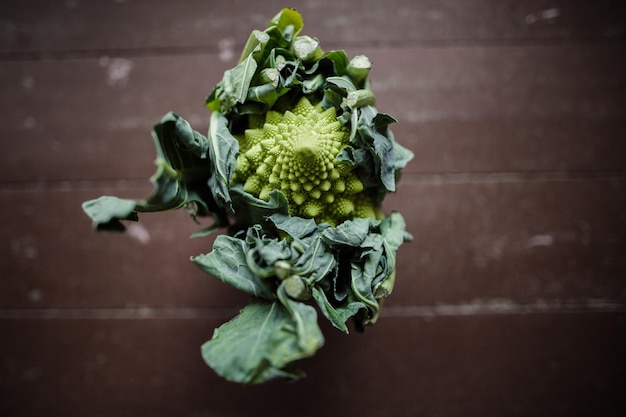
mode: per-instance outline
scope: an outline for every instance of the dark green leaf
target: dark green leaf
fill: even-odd
[[[335,327],[343,332],[347,334],[349,333],[348,329],[345,323],[345,320],[332,305],[329,301],[324,291],[320,289],[315,285],[312,290],[313,298],[320,309],[322,313],[331,323]]]
[[[334,255],[325,244],[320,235],[314,237],[292,268],[294,272],[301,276],[309,278],[314,281],[318,281],[325,278],[332,278],[336,273],[337,263]]]
[[[404,147],[398,143],[394,140],[393,144],[394,164],[394,170],[398,171],[404,168],[408,163],[410,161],[414,158],[414,153],[409,149]]]
[[[233,214],[232,202],[229,191],[229,184],[237,164],[237,155],[239,151],[239,144],[228,128],[228,121],[220,112],[214,112],[211,116],[211,120],[209,134],[209,145],[210,173],[208,176],[208,185],[218,206],[226,210],[229,214]]]
[[[214,111],[220,111],[228,115],[236,104],[245,102],[251,82],[254,77],[258,65],[251,53],[235,67],[224,72],[223,78],[208,98],[206,103],[209,108]]]
[[[137,215],[135,211],[136,202],[132,200],[121,199],[113,196],[102,196],[100,198],[83,203],[82,207],[84,211],[92,220],[95,228],[99,231],[124,231],[125,227],[119,220],[137,220]]]
[[[275,87],[272,83],[267,83],[261,85],[249,87],[251,88],[248,91],[247,100],[263,103],[269,106],[268,108],[274,105],[279,96],[279,94]]]
[[[392,212],[389,217],[382,220],[380,226],[381,233],[392,251],[395,253],[404,242],[412,240],[412,236],[406,231],[406,224],[402,215],[398,212]]]
[[[270,22],[270,26],[274,26],[278,29],[285,34],[289,34],[289,36],[284,36],[290,40],[297,36],[302,29],[304,25],[302,17],[300,13],[296,9],[290,8],[283,8],[277,15],[272,18]]]
[[[297,336],[297,342],[302,354],[307,356],[311,356],[324,344],[324,339],[317,322],[317,314],[314,308],[299,301],[294,300],[288,296],[285,290],[286,281],[283,281],[277,291],[277,295],[280,301],[289,313],[295,325]]]
[[[260,58],[266,46],[270,39],[270,35],[264,32],[257,30],[253,30],[249,37],[238,62],[240,63],[247,59],[250,55],[254,53],[253,57],[257,63],[261,62]]]
[[[328,228],[322,232],[322,236],[327,244],[332,247],[340,247],[344,246],[359,247],[366,238],[369,233],[370,221],[369,219],[356,218],[357,219],[345,221],[334,228]]]
[[[249,267],[247,262],[248,246],[244,240],[224,235],[221,235],[216,238],[211,252],[191,258],[192,261],[205,271],[224,282],[244,292],[253,296],[271,300],[275,298],[275,294],[271,283],[256,275]]]
[[[253,300],[237,317],[215,330],[213,338],[202,346],[202,355],[206,363],[220,375],[228,380],[245,384],[256,384],[277,378],[299,379],[304,374],[293,367],[296,361],[313,355],[323,343],[323,338],[316,323],[316,317],[306,308],[303,315],[296,306],[298,319],[302,322],[300,328],[312,333],[303,335],[298,331],[298,327],[289,311],[281,303]]]
[[[127,200],[108,198],[99,202],[86,202],[83,207],[87,209],[86,213],[90,216],[98,230],[125,230],[119,220],[137,219],[136,212],[155,212],[182,208],[192,203],[198,208],[193,215],[213,213],[219,226],[225,226],[228,221],[225,210],[216,203],[210,192],[208,182],[214,160],[218,160],[221,165],[228,163],[223,158],[224,150],[211,153],[211,143],[207,138],[192,129],[186,121],[173,113],[167,113],[153,129],[152,136],[155,144],[157,156],[155,163],[157,169],[151,180],[155,190],[147,200]],[[218,174],[225,170],[220,164]],[[219,184],[213,186],[219,192]],[[233,143],[238,146],[235,138]],[[91,217],[97,213],[97,218]]]
[[[306,219],[299,217],[278,213],[272,213],[268,218],[276,227],[278,229],[284,232],[292,238],[301,239],[311,235],[318,227],[314,219]]]
[[[246,233],[245,241],[247,245],[246,256],[247,264],[254,274],[261,277],[269,277],[275,275],[275,271],[274,266],[277,261],[284,260],[291,260],[292,256],[292,251],[287,241],[280,239],[268,238],[260,225],[256,224],[249,228]]]
[[[268,201],[261,200],[244,191],[242,184],[238,184],[230,188],[230,194],[233,199],[233,204],[235,208],[235,213],[237,220],[237,224],[244,228],[256,224],[264,224],[266,221],[266,217],[276,213],[288,214],[289,211],[288,202],[284,194],[277,190],[272,190]]]

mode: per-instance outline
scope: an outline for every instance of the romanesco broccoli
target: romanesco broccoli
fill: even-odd
[[[316,219],[317,223],[325,222],[334,225],[355,217],[376,219],[376,212],[373,200],[348,164],[336,159],[349,142],[349,131],[337,120],[335,107],[324,110],[321,103],[313,105],[303,96],[292,110],[288,110],[283,114],[273,111],[267,113],[264,124],[260,128],[248,129],[239,137],[240,153],[237,160],[237,168],[231,182],[244,184],[245,191],[265,201],[269,200],[271,190],[280,190],[289,201],[290,215]]]
[[[296,379],[304,375],[294,366],[297,360],[312,356],[325,342],[317,321],[319,312],[338,329],[348,334],[347,320],[353,320],[357,332],[378,320],[382,298],[389,296],[395,283],[397,250],[410,237],[403,218],[397,211],[385,216],[380,208],[386,193],[395,191],[400,172],[414,155],[410,150],[398,144],[388,126],[396,119],[376,110],[368,76],[372,61],[361,55],[351,59],[341,50],[324,52],[315,38],[299,35],[304,23],[296,9],[284,9],[273,18],[265,31],[253,30],[236,67],[229,69],[204,102],[212,112],[207,136],[193,130],[189,122],[170,111],[154,126],[152,135],[157,151],[156,172],[151,179],[156,189],[149,198],[136,200],[105,196],[83,203],[83,208],[99,231],[124,231],[123,221],[138,221],[138,212],[153,212],[184,208],[194,219],[212,215],[214,223],[192,235],[199,238],[224,227],[226,233],[216,237],[211,252],[190,258],[207,273],[251,296],[251,303],[234,319],[222,325],[202,347],[202,358],[220,375],[232,381],[251,385],[279,377]]]

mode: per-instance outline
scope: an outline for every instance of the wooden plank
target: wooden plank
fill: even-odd
[[[0,144],[0,150],[11,156],[0,172],[0,177],[5,181],[37,181],[106,178],[148,178],[154,171],[153,159],[156,154],[150,132],[151,127],[168,111],[175,110],[191,121],[196,129],[204,133],[207,129],[209,113],[204,106],[204,98],[221,78],[226,66],[213,56],[191,56],[181,60],[175,57],[126,59],[103,57],[98,60],[46,61],[31,63],[4,63],[0,65],[1,88],[6,88],[8,98],[0,103],[7,125],[6,134]],[[193,77],[179,76],[188,72],[198,75]]]
[[[45,415],[82,416],[169,416],[174,415],[233,416],[262,415],[339,416],[348,415],[389,416],[441,415],[450,416],[486,416],[587,415],[620,416],[626,412],[623,400],[623,383],[626,373],[624,328],[626,320],[625,314],[566,314],[562,315],[539,315],[439,317],[429,320],[410,318],[385,318],[362,334],[345,335],[331,328],[325,328],[326,344],[315,357],[301,363],[308,376],[294,384],[275,382],[264,386],[243,388],[219,379],[201,360],[198,347],[210,336],[216,320],[0,320],[4,343],[0,345],[0,409],[4,415],[36,417]]]
[[[495,299],[513,303],[541,300],[625,300],[626,291],[623,278],[626,273],[625,238],[621,230],[626,230],[624,179],[532,180],[494,179],[478,182],[467,179],[437,181],[405,175],[397,192],[386,199],[386,211],[398,210],[406,216],[408,230],[416,237],[414,241],[402,247],[398,256],[397,290],[386,303],[391,306],[453,304]],[[89,221],[79,208],[82,201],[105,194],[142,198],[149,194],[151,187],[130,187],[123,184],[107,187],[87,184],[80,188],[70,185],[64,189],[0,190],[0,239],[7,255],[0,259],[0,307],[7,308],[85,307],[198,307],[215,308],[239,306],[246,302],[243,295],[200,271],[189,261],[189,257],[209,251],[213,241],[204,239],[188,240],[188,236],[199,228],[182,211],[159,214],[143,214],[127,235],[97,235],[91,230]]]
[[[370,0],[359,2],[315,2],[297,1],[290,3],[303,13],[306,25],[305,33],[316,37],[335,48],[350,44],[376,44],[430,42],[482,42],[531,40],[535,42],[554,41],[624,40],[626,33],[624,25],[624,8],[620,1],[559,0],[548,3],[540,0],[484,0],[469,2],[460,0],[407,2],[400,0],[384,2]],[[135,50],[159,48],[206,48],[230,53],[233,44],[241,46],[253,29],[264,29],[269,21],[286,3],[276,0],[252,3],[240,0],[196,1],[177,2],[176,6],[145,0],[102,2],[67,1],[63,2],[4,0],[0,6],[0,53],[35,52],[49,57],[61,51]]]
[[[212,246],[213,238],[189,239],[190,234],[201,228],[182,211],[141,215],[139,224],[130,224],[126,234],[98,234],[92,230],[89,220],[81,209],[82,202],[103,195],[117,195],[121,197],[144,198],[151,193],[150,183],[143,187],[91,187],[80,189],[71,187],[54,191],[34,190],[0,191],[0,200],[15,209],[3,210],[1,217],[3,245],[6,255],[0,261],[0,275],[6,278],[0,281],[0,305],[4,308],[37,307],[124,307],[161,306],[165,307],[191,305],[199,307],[228,307],[245,304],[247,297],[206,274],[189,261],[189,257],[208,252]],[[202,227],[208,227],[212,222],[207,219]]]
[[[594,179],[538,181],[522,181],[507,179],[478,182],[463,180],[421,182],[409,177],[400,184],[397,194],[388,196],[386,203],[387,210],[397,209],[407,217],[409,231],[414,235],[414,241],[400,249],[397,288],[389,304],[441,304],[500,299],[506,300],[579,299],[625,299],[626,293],[623,278],[626,271],[626,261],[623,256],[626,246],[625,236],[620,230],[626,230],[624,212],[626,201],[623,191],[626,184],[623,179]]]
[[[406,170],[410,173],[551,170],[619,170],[625,168],[626,87],[625,83],[626,61],[617,58],[625,52],[623,45],[605,46],[478,48],[396,48],[355,50],[354,53],[366,53],[374,60],[373,78],[379,111],[395,115],[401,122],[393,128],[398,140],[416,152],[416,158]],[[87,59],[81,60],[0,63],[0,88],[6,93],[0,109],[6,121],[0,151],[9,156],[0,167],[0,178],[5,181],[45,181],[87,179],[148,178],[152,173],[154,151],[149,128],[167,112],[174,110],[190,121],[197,131],[206,132],[209,114],[203,105],[204,99],[232,62],[223,62],[215,55],[187,55],[183,56]]]
[[[400,122],[395,128],[396,137],[415,151],[416,159],[408,168],[410,172],[447,172],[624,169],[626,148],[623,135],[626,118],[626,84],[621,74],[626,72],[626,62],[610,51],[613,47],[551,47],[458,48],[397,50],[378,55],[374,53],[373,88],[377,95],[377,108],[396,116]]]

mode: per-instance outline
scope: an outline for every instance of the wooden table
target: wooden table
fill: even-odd
[[[416,240],[400,249],[396,290],[386,302],[379,323],[362,334],[344,335],[325,325],[326,344],[315,357],[302,363],[309,377],[292,385],[281,382],[246,388],[220,380],[201,360],[200,347],[216,326],[236,314],[247,301],[243,295],[201,272],[188,258],[210,250],[211,239],[187,239],[197,227],[183,212],[146,215],[124,235],[95,235],[80,208],[81,202],[104,194],[141,198],[150,194],[154,152],[149,128],[172,109],[202,132],[209,126],[203,99],[237,59],[251,29],[262,29],[285,2],[203,1],[1,1],[0,6],[0,155],[0,374],[0,416],[573,416],[626,416],[626,110],[626,15],[622,1],[502,0],[291,2],[305,17],[305,34],[319,37],[325,50],[345,49],[349,55],[366,54],[373,62],[372,78],[379,111],[396,116],[395,137],[417,155],[405,171],[398,192],[386,199],[385,210],[402,210]]]

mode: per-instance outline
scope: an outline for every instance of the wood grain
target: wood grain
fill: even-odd
[[[402,211],[415,240],[399,250],[396,290],[386,302],[378,323],[363,334],[344,335],[322,323],[326,345],[302,366],[310,376],[297,383],[242,388],[218,378],[200,359],[200,345],[247,302],[246,296],[205,274],[189,262],[189,256],[210,251],[212,239],[186,239],[198,227],[182,212],[143,215],[124,235],[96,235],[79,204],[102,194],[139,198],[148,196],[155,152],[149,130],[166,111],[175,110],[202,133],[209,127],[204,98],[234,63],[252,28],[262,29],[284,3],[232,0],[163,2],[67,0],[5,0],[0,3],[0,154],[0,416],[65,416],[341,416],[624,416],[626,297],[626,174],[626,9],[621,1],[553,0],[294,1],[305,17],[305,33],[319,37],[324,48],[368,55],[374,63],[372,75],[378,110],[396,116],[395,137],[417,155],[404,174],[397,193],[389,196],[384,209]]]
[[[398,257],[397,291],[388,300],[389,305],[425,305],[465,303],[483,299],[502,299],[518,302],[542,300],[623,300],[626,296],[622,278],[626,272],[626,241],[620,230],[626,230],[624,179],[532,180],[504,179],[500,181],[442,180],[405,176],[397,193],[390,195],[385,205],[386,211],[398,210],[406,217],[408,229],[416,239],[401,248]],[[129,233],[121,235],[98,235],[91,230],[88,218],[80,210],[82,201],[105,194],[142,198],[150,194],[151,186],[128,188],[122,183],[117,187],[100,188],[92,184],[86,189],[20,190],[0,192],[0,204],[7,208],[0,218],[0,236],[8,256],[0,258],[0,274],[6,278],[0,281],[0,306],[7,308],[82,307],[176,307],[217,308],[245,304],[245,298],[195,267],[188,257],[210,251],[212,239],[187,239],[198,228],[183,211],[141,215],[139,224],[130,224]]]
[[[373,80],[379,110],[395,116],[401,122],[393,127],[397,140],[414,151],[417,157],[407,168],[407,172],[453,172],[618,170],[626,168],[624,132],[626,128],[626,61],[616,58],[626,52],[623,46],[589,46],[555,47],[361,49],[374,61]],[[9,156],[0,167],[0,178],[6,181],[42,181],[147,178],[153,173],[154,148],[150,134],[151,126],[172,109],[189,120],[196,130],[206,133],[209,113],[202,103],[229,64],[210,54],[185,56],[86,59],[74,60],[0,63],[0,86],[9,99],[2,102],[0,110],[7,121],[4,130],[6,139],[0,142],[0,152]]]
[[[4,0],[0,6],[2,21],[0,28],[0,52],[12,56],[28,56],[49,57],[58,54],[92,54],[104,50],[126,51],[135,54],[150,51],[186,49],[218,50],[231,55],[233,46],[238,51],[253,29],[264,29],[269,21],[286,3],[276,0],[250,3],[241,0],[181,1],[174,8],[169,4],[143,0],[107,2],[81,1]],[[380,1],[368,0],[357,3],[332,1],[321,2],[295,1],[289,3],[304,15],[306,34],[320,37],[324,43],[335,48],[350,44],[434,43],[545,42],[623,40],[626,35],[624,24],[625,9],[620,1],[560,0],[547,3],[540,0],[483,0],[470,2],[459,0],[409,2],[405,0]]]
[[[423,318],[385,318],[362,334],[345,335],[334,329],[324,328],[326,344],[315,357],[301,363],[308,376],[295,384],[276,382],[264,386],[243,388],[220,379],[201,361],[200,346],[211,334],[217,320],[0,320],[0,331],[11,344],[0,344],[0,391],[2,415],[35,417],[52,415],[75,416],[225,416],[247,416],[251,414],[279,416],[334,416],[353,415],[384,416],[444,415],[449,417],[473,415],[482,416],[588,415],[619,416],[626,411],[621,400],[623,380],[626,376],[624,327],[626,323],[624,314],[585,314],[489,315]]]

